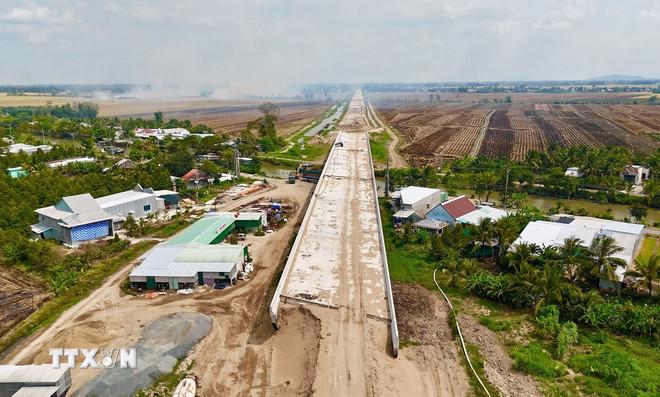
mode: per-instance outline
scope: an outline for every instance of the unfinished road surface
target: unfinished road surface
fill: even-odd
[[[383,357],[398,351],[398,339],[394,314],[388,298],[391,292],[380,231],[380,223],[367,132],[368,126],[362,94],[358,91],[351,102],[348,112],[340,124],[341,131],[329,156],[271,304],[271,316],[274,323],[278,322],[279,309],[286,305],[304,305],[321,321],[320,346],[313,389],[316,395],[381,395],[379,380]],[[390,330],[394,330],[394,339],[390,339]]]

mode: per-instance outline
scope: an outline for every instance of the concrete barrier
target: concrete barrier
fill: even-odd
[[[384,238],[378,198],[377,189],[372,157],[370,149],[369,134],[367,131],[366,135],[367,141],[367,149],[369,153],[369,157],[372,177],[372,186],[376,210],[376,214],[379,234],[379,238],[384,269],[383,269],[386,293],[390,315],[390,327],[392,343],[392,353],[394,357],[398,357],[399,343],[400,343],[393,298],[390,275]]]
[[[305,230],[310,217],[311,209],[315,204],[323,178],[326,172],[329,163],[335,150],[335,144],[344,132],[340,132],[333,143],[331,150],[327,158],[317,184],[314,190],[313,195],[309,203],[300,228],[290,252],[270,305],[269,310],[272,324],[276,330],[278,328],[277,323],[278,321],[279,307],[281,300],[281,295],[294,259],[302,238],[301,231]]]

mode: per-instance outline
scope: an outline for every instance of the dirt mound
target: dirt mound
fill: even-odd
[[[449,310],[447,304],[436,294],[419,285],[403,283],[393,283],[392,287],[400,337],[402,341],[421,345],[402,348],[401,352],[404,357],[414,361],[419,368],[429,372],[429,378],[433,380],[424,387],[426,393],[445,396],[461,396],[468,395],[470,389],[468,376],[461,362],[461,357],[458,345],[454,339],[448,321]]]

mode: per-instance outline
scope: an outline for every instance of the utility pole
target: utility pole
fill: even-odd
[[[505,211],[507,210],[508,198],[508,191],[509,175],[511,170],[509,169],[507,169],[506,174],[505,192],[504,199],[504,207]]]
[[[235,169],[235,174],[236,178],[240,178],[240,169],[239,148],[240,138],[237,138],[236,142],[235,143],[235,165],[234,163]]]
[[[390,158],[388,153],[388,155],[386,167],[386,171],[385,188],[384,197],[387,198],[389,197],[389,187],[390,183],[389,172],[389,164]]]
[[[444,151],[444,146],[441,146],[440,149],[440,158],[439,171],[442,172],[444,163],[443,155]]]

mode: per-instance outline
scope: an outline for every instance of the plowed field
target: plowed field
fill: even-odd
[[[440,94],[440,100],[430,101],[427,93],[374,93],[369,97],[383,120],[399,131],[405,143],[401,145],[401,152],[408,157],[411,164],[421,165],[438,163],[442,159],[460,158],[474,152],[491,158],[508,157],[516,160],[523,159],[529,150],[542,151],[552,144],[565,147],[581,145],[590,147],[623,146],[637,153],[648,154],[660,147],[655,135],[660,133],[660,106],[638,105],[614,105],[587,103],[622,97],[622,94],[584,94],[563,98],[555,94],[512,94],[512,103],[493,103],[494,99],[504,95],[484,94]],[[568,100],[588,102],[568,104],[560,103]],[[494,110],[489,121],[486,116]]]

